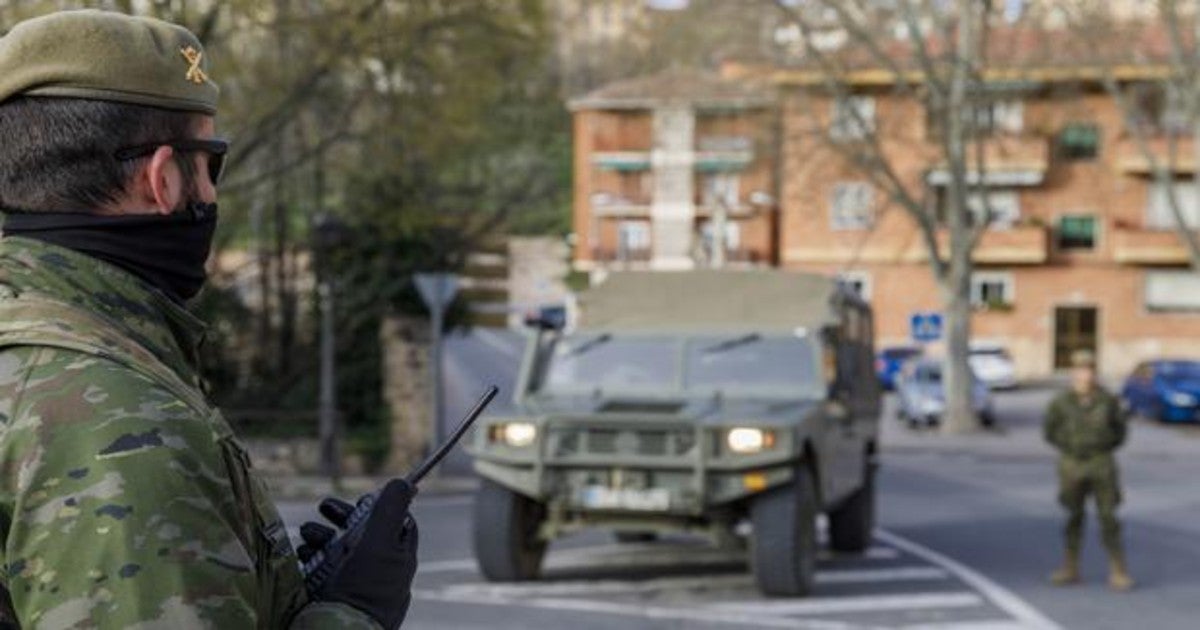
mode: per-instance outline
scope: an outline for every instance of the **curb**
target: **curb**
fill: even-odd
[[[264,480],[272,497],[277,500],[318,500],[330,496],[352,499],[375,490],[385,484],[391,477],[376,477],[364,476],[342,477],[340,487],[336,492],[330,479],[324,477],[308,476],[263,476]],[[473,493],[479,486],[478,478],[471,476],[439,476],[426,478],[420,485],[420,494],[426,496],[447,496]]]

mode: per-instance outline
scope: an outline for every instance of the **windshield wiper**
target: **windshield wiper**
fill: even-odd
[[[722,342],[700,350],[704,354],[715,354],[723,352],[760,341],[762,337],[759,333],[753,333],[747,335]]]
[[[576,357],[590,351],[594,348],[610,341],[612,337],[609,333],[604,333],[568,352],[564,357]]]

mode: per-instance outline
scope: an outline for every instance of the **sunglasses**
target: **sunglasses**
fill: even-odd
[[[215,184],[219,183],[224,168],[225,156],[228,151],[229,145],[227,141],[216,139],[183,139],[152,143],[120,149],[113,155],[117,160],[124,161],[147,157],[157,151],[159,147],[168,146],[181,153],[202,152],[209,154],[208,165],[208,173],[211,181]]]

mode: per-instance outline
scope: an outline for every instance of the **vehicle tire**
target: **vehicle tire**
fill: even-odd
[[[987,429],[995,428],[996,424],[996,419],[993,411],[989,410],[980,413],[980,422],[982,426]]]
[[[816,525],[818,502],[813,478],[809,470],[800,465],[793,483],[769,491],[754,499],[750,509],[753,531],[751,546],[752,565],[758,587],[765,596],[803,596],[811,592],[814,581],[817,554]]]
[[[545,514],[544,506],[537,502],[489,480],[484,479],[477,493],[474,505],[473,534],[475,555],[480,571],[487,580],[501,582],[535,580],[540,574],[546,543],[538,539],[537,533]]]
[[[828,514],[829,524],[829,543],[832,550],[841,553],[862,553],[871,546],[875,524],[875,477],[876,465],[867,463],[863,485],[837,508]]]
[[[615,532],[614,536],[617,542],[624,544],[654,542],[659,536],[654,532]]]

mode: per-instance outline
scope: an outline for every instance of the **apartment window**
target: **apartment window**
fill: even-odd
[[[702,181],[702,205],[709,207],[721,205],[728,209],[736,208],[739,200],[739,177],[737,173],[718,172],[706,174]]]
[[[1151,311],[1162,312],[1191,312],[1200,311],[1200,276],[1190,271],[1150,271],[1145,274],[1144,293],[1146,308]]]
[[[999,100],[978,101],[968,104],[958,111],[965,128],[965,133],[984,136],[996,133],[1016,134],[1023,130],[1023,102],[1019,100],[1005,99]],[[947,114],[944,110],[927,108],[927,126],[930,137],[940,137],[944,131]]]
[[[1096,244],[1097,220],[1094,215],[1067,215],[1059,218],[1057,233],[1057,246],[1059,250],[1093,250]]]
[[[1014,280],[1010,273],[989,273],[985,272],[972,274],[970,289],[970,299],[973,307],[984,310],[1007,310],[1011,308],[1014,302],[1015,294]]]
[[[864,182],[843,182],[834,185],[831,197],[831,227],[836,230],[845,230],[868,229],[872,226],[874,213],[873,202],[873,190],[870,185]]]
[[[1180,135],[1192,133],[1187,113],[1186,100],[1173,86],[1157,84],[1143,84],[1132,85],[1128,96],[1133,108],[1133,124],[1149,132]]]
[[[1006,229],[1010,228],[1020,220],[1020,205],[1018,192],[1011,190],[992,190],[969,193],[967,199],[967,208],[972,214],[976,222],[988,222],[992,228]]]
[[[1070,123],[1063,128],[1058,137],[1057,146],[1057,152],[1060,157],[1066,160],[1088,160],[1095,159],[1099,154],[1100,132],[1098,125],[1090,123]]]
[[[1186,225],[1194,229],[1200,228],[1200,207],[1197,203],[1196,188],[1194,182],[1190,181],[1179,180],[1163,185],[1155,182],[1151,189],[1147,213],[1147,227],[1151,229],[1176,229],[1179,224],[1172,209],[1171,197],[1173,194]]]
[[[726,221],[725,226],[724,246],[726,250],[736,250],[740,248],[741,244],[741,228],[740,224],[734,221]],[[714,230],[712,221],[708,221],[703,224],[702,231],[702,237],[706,250],[710,252],[713,250],[713,242]]]
[[[853,140],[862,139],[875,130],[875,101],[872,97],[856,96],[838,99],[834,103],[833,114],[830,131],[830,136],[835,140]]]
[[[650,225],[645,221],[621,221],[618,226],[618,245],[620,254],[650,250],[651,245]]]
[[[842,287],[850,291],[858,296],[863,300],[869,302],[872,295],[872,283],[870,273],[859,271],[848,271],[840,273],[836,276],[836,282]]]

